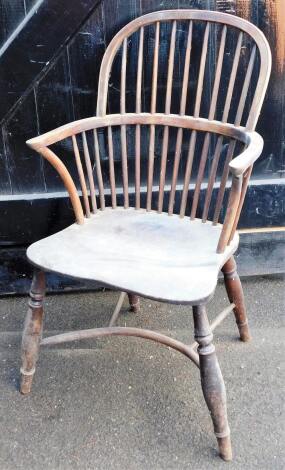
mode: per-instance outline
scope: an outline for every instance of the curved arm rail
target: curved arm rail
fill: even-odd
[[[42,147],[38,150],[44,158],[49,161],[49,163],[53,166],[60,176],[68,192],[71,202],[76,218],[77,223],[81,225],[84,223],[84,215],[82,207],[78,193],[76,187],[72,178],[66,167],[53,151],[46,147]]]
[[[233,228],[237,223],[236,215],[242,204],[240,179],[253,164],[261,153],[263,146],[263,140],[259,134],[253,131],[248,131],[243,127],[198,117],[158,113],[126,113],[110,115],[103,117],[93,117],[72,122],[30,140],[26,143],[47,159],[58,172],[69,194],[78,224],[82,224],[84,220],[83,210],[76,187],[66,167],[56,155],[48,146],[67,138],[72,138],[76,158],[77,151],[77,161],[83,198],[87,217],[90,213],[87,187],[85,181],[75,136],[77,134],[82,133],[86,143],[85,131],[92,130],[96,133],[96,129],[114,126],[139,125],[156,125],[176,127],[180,129],[189,129],[196,132],[201,131],[208,134],[213,133],[231,138],[233,142],[238,140],[246,145],[246,149],[231,161],[228,168],[234,177],[224,226],[217,252],[222,252],[230,240]],[[90,191],[92,188],[92,172],[89,154],[85,147],[85,158],[90,167],[89,181]],[[99,186],[100,200],[104,197],[103,180]],[[96,210],[95,188],[93,188],[93,211]],[[100,167],[98,149],[97,150],[97,169]],[[124,185],[124,193],[128,191],[127,180]],[[103,179],[98,172],[97,176]]]
[[[256,132],[246,132],[246,137],[247,135],[248,143],[247,141],[248,146],[242,153],[234,158],[229,164],[229,168],[232,174],[236,176],[239,176],[245,173],[247,169],[253,165],[253,164],[261,154],[263,148],[264,142],[262,137]]]
[[[262,151],[263,141],[260,135],[254,131],[247,131],[244,127],[218,121],[198,117],[159,113],[127,113],[123,114],[114,114],[103,117],[93,117],[83,119],[66,124],[46,133],[31,139],[25,143],[38,152],[43,147],[51,145],[81,132],[111,126],[134,125],[162,125],[194,130],[214,133],[230,137],[245,143],[249,147],[239,156],[239,160],[234,159],[232,163],[236,162],[232,167],[233,173],[239,172],[242,168],[250,166],[258,157]]]

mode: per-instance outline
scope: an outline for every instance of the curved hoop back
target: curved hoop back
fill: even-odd
[[[121,114],[126,111],[125,97],[126,93],[126,72],[128,41],[133,34],[139,31],[140,41],[139,39],[136,92],[136,110],[127,110],[134,112],[141,112],[142,65],[144,54],[144,31],[146,26],[155,24],[155,45],[153,62],[151,112],[156,112],[155,105],[157,94],[157,77],[159,65],[158,59],[160,32],[160,24],[167,22],[172,22],[172,31],[171,35],[168,62],[168,72],[166,88],[165,114],[169,113],[170,109],[173,71],[173,58],[178,22],[189,21],[189,28],[181,97],[180,114],[184,114],[187,93],[190,56],[192,44],[193,24],[197,22],[205,22],[206,26],[200,64],[194,115],[199,116],[200,107],[204,76],[206,55],[209,50],[209,25],[213,23],[226,26],[221,33],[220,52],[216,70],[216,74],[213,92],[217,95],[219,91],[220,80],[227,29],[229,27],[237,29],[241,32],[238,38],[236,50],[232,68],[225,108],[230,108],[232,93],[236,76],[239,60],[243,53],[242,48],[242,35],[250,36],[256,45],[252,49],[245,78],[245,82],[236,115],[236,124],[240,124],[243,111],[248,92],[256,56],[256,47],[258,51],[260,60],[259,74],[246,125],[247,130],[254,130],[259,116],[269,78],[271,67],[271,53],[267,40],[261,31],[254,25],[248,21],[232,15],[213,11],[197,10],[166,10],[150,13],[135,19],[120,30],[112,40],[107,48],[102,61],[99,78],[97,108],[97,116],[104,116],[107,111],[109,80],[114,59],[122,46],[121,86],[120,90]],[[209,119],[213,118],[217,102],[217,96],[212,100]],[[228,121],[228,109],[223,114],[224,122]]]

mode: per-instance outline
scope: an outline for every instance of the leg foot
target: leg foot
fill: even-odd
[[[21,377],[20,390],[22,394],[26,394],[30,393],[38,354],[40,339],[41,341],[43,314],[43,301],[45,289],[45,275],[42,271],[35,270],[30,293],[29,308],[26,316],[22,340],[22,358]]]
[[[228,296],[230,302],[235,304],[234,312],[236,320],[240,335],[240,339],[245,342],[251,339],[246,312],[244,297],[241,282],[236,269],[236,262],[232,256],[223,267],[222,270],[224,276],[225,284]]]
[[[134,294],[128,294],[128,296],[130,307],[130,311],[136,313],[139,311],[140,307],[140,301],[138,296]]]
[[[223,460],[227,461],[231,461],[232,459],[232,452],[230,436],[226,436],[226,437],[219,438],[218,436],[217,440],[219,449],[219,455]]]
[[[213,335],[210,329],[205,306],[201,305],[193,307],[194,324],[195,332],[195,339],[199,344],[198,349],[200,368],[201,384],[204,397],[212,418],[214,429],[218,442],[220,456],[225,460],[231,460],[232,456],[231,451],[230,430],[228,424],[226,398],[226,391],[222,375],[216,355],[214,346],[212,343]]]
[[[28,376],[26,372],[21,370],[20,388],[20,392],[25,395],[30,393],[33,379],[34,371],[36,370],[33,370]]]

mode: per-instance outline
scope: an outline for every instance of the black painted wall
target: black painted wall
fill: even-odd
[[[37,2],[39,0],[0,0],[0,49],[15,30],[25,18],[32,8]]]
[[[285,114],[284,109],[285,84],[284,63],[284,26],[285,20],[281,1],[257,0],[250,2],[238,0],[128,0],[45,0],[39,3],[37,11],[18,33],[14,40],[0,57],[0,246],[24,246],[73,222],[73,215],[61,182],[50,166],[24,144],[27,139],[70,121],[95,114],[99,68],[104,51],[113,36],[122,26],[139,15],[159,9],[184,8],[194,8],[224,11],[247,18],[263,30],[270,43],[273,54],[273,68],[269,88],[257,130],[264,136],[265,144],[263,154],[255,166],[239,227],[265,227],[284,226],[284,202],[285,198],[284,179],[285,164],[284,159]],[[31,0],[1,0],[0,7],[2,14],[0,40],[3,44],[35,2]],[[114,92],[113,97],[115,104],[116,96]]]

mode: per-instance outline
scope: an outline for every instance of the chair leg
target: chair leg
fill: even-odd
[[[42,333],[43,315],[43,302],[45,291],[45,273],[35,269],[30,292],[29,308],[26,316],[22,339],[22,361],[20,390],[22,394],[28,394],[31,389],[39,348]]]
[[[138,296],[134,294],[129,294],[128,292],[128,296],[130,307],[130,311],[137,313],[139,311],[140,307],[140,301]]]
[[[232,459],[232,453],[230,435],[230,431],[227,418],[226,391],[222,375],[216,355],[214,346],[212,343],[213,335],[210,328],[205,306],[203,305],[193,306],[193,311],[195,334],[195,339],[199,344],[198,348],[200,368],[201,383],[204,397],[212,418],[215,434],[218,442],[219,454],[226,462]]]
[[[237,273],[236,264],[233,255],[225,264],[222,269],[224,277],[226,289],[230,302],[235,304],[234,312],[236,320],[240,335],[240,339],[245,342],[251,339],[250,331],[249,330],[243,291],[240,279]]]

